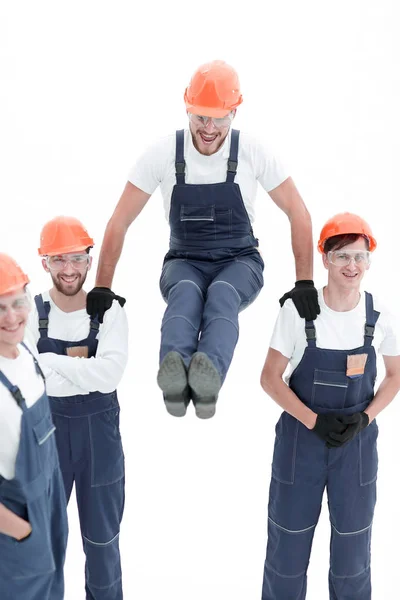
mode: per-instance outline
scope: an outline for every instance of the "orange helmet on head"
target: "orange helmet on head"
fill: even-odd
[[[73,217],[63,216],[59,216],[54,218],[45,224],[41,232],[40,239],[40,247],[38,250],[39,255],[44,256],[49,256],[72,252],[78,252],[84,250],[94,245],[94,241],[89,235],[86,229],[80,221]]]
[[[235,108],[242,103],[242,96],[240,92],[240,87],[238,75],[234,69],[224,61],[217,60],[201,65],[196,71],[192,77],[189,85],[185,91],[184,98],[187,111],[194,114],[209,117],[220,118],[226,116]]]
[[[318,244],[318,248],[319,252],[324,253],[324,247],[326,240],[337,235],[354,234],[358,234],[366,237],[369,241],[369,249],[371,252],[376,249],[377,243],[367,222],[359,216],[348,212],[344,212],[336,215],[327,221],[321,230],[320,237]]]
[[[23,287],[29,283],[29,278],[22,270],[13,258],[4,253],[0,253],[0,295],[12,293]]]

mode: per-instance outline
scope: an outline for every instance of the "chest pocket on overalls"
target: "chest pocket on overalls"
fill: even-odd
[[[312,392],[311,404],[316,408],[324,408],[337,410],[345,407],[347,391],[349,382],[345,373],[338,371],[330,371],[318,369],[314,369],[314,378]]]
[[[54,461],[56,454],[54,433],[56,429],[49,414],[45,415],[36,425],[32,426],[36,441],[39,447],[38,451],[39,461],[39,466],[41,470],[47,469]]]
[[[195,235],[201,236],[207,234],[214,233],[215,235],[216,230],[215,205],[207,206],[182,205],[180,211],[180,220],[183,225],[184,234],[185,238]]]

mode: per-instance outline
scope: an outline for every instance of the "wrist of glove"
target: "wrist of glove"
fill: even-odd
[[[95,287],[87,294],[86,307],[87,312],[93,320],[97,316],[100,323],[103,323],[104,314],[111,307],[114,300],[116,299],[122,308],[126,302],[126,299],[121,296],[115,294],[110,288],[104,287]]]
[[[333,431],[329,433],[326,443],[328,448],[334,448],[342,446],[353,439],[364,429],[369,425],[369,416],[364,412],[359,412],[352,415],[343,415],[339,417],[340,420],[345,427],[344,432],[337,432]]]
[[[310,321],[315,319],[320,312],[320,309],[318,301],[318,293],[314,285],[313,280],[297,280],[293,289],[282,296],[279,301],[281,308],[287,300],[291,298],[298,312],[300,317]]]

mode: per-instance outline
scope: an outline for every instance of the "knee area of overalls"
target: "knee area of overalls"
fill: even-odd
[[[299,529],[287,529],[269,518],[268,521],[268,540],[266,564],[275,574],[283,578],[294,578],[299,577],[305,574],[308,566],[311,549],[312,541],[315,529],[315,524],[305,528]]]
[[[207,304],[213,303],[215,305],[225,309],[225,308],[237,310],[242,302],[242,298],[236,288],[231,283],[220,280],[212,283],[207,290]]]
[[[87,583],[89,588],[93,588],[106,590],[117,584],[121,579],[121,569],[119,545],[119,533],[111,539],[105,542],[97,542],[89,539],[83,536],[84,545],[89,574]]]
[[[372,522],[369,526],[357,531],[349,531],[343,532],[339,531],[331,524],[332,533],[331,542],[330,571],[331,576],[338,579],[349,578],[353,578],[360,576],[368,570],[370,566]]]
[[[181,280],[174,285],[170,290],[168,296],[169,303],[173,297],[181,298],[185,301],[203,301],[204,295],[201,289],[198,284],[191,280]]]

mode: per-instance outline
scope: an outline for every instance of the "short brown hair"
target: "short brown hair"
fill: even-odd
[[[367,250],[369,250],[370,245],[369,240],[366,236],[358,234],[341,234],[329,238],[325,241],[324,248],[324,253],[326,254],[331,251],[335,250],[339,250],[348,245],[355,242],[360,238],[362,238],[366,241]]]

